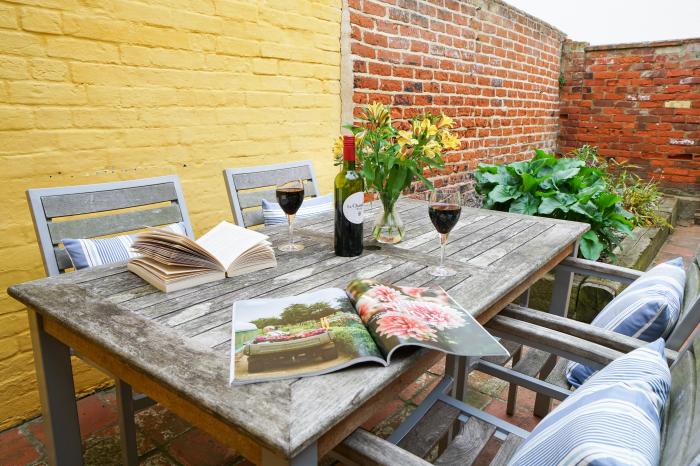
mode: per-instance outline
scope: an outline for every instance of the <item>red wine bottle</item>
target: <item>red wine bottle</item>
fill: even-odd
[[[336,176],[334,193],[335,201],[335,230],[334,239],[335,255],[347,257],[358,256],[363,252],[363,219],[364,197],[364,183],[362,178],[356,170],[355,136],[343,136],[343,166],[341,172]]]

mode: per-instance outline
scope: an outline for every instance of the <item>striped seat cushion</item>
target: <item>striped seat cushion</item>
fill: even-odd
[[[662,337],[666,339],[679,319],[685,284],[685,272],[682,258],[677,258],[670,261],[657,265],[642,275],[617,296],[596,316],[591,325],[650,342]],[[595,370],[579,363],[569,362],[566,371],[567,380],[575,387],[580,386]]]
[[[120,235],[112,237],[97,239],[75,239],[67,238],[62,241],[65,249],[69,256],[73,265],[76,270],[122,261],[138,256],[131,248],[136,235]],[[182,222],[159,227],[183,235],[187,235],[184,223]]]
[[[327,212],[333,211],[333,196],[329,194],[327,195],[304,200],[296,215],[296,219],[304,219]],[[287,216],[281,208],[278,203],[268,201],[264,199],[262,201],[262,208],[265,226],[272,226],[276,225],[287,224]]]
[[[663,409],[668,397],[671,381],[671,374],[663,356],[664,348],[663,338],[620,357],[596,374],[541,421],[511,459],[509,466],[578,465],[629,465],[649,466],[658,464],[660,457],[660,433]]]

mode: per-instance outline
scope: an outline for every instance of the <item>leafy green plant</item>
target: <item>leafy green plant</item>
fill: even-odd
[[[621,206],[622,198],[612,190],[607,181],[606,172],[601,168],[589,165],[581,158],[558,158],[541,150],[535,150],[536,156],[530,160],[501,165],[480,164],[475,174],[477,192],[484,197],[484,208],[590,223],[591,229],[581,237],[580,252],[587,259],[596,260],[603,256],[612,258],[614,249],[624,236],[631,233],[634,216]]]
[[[657,183],[652,180],[643,180],[638,176],[626,170],[630,168],[638,168],[637,166],[618,162],[613,159],[605,159],[599,156],[597,146],[584,145],[572,151],[571,155],[585,161],[587,165],[600,168],[606,172],[606,181],[621,198],[623,207],[634,215],[635,226],[672,228],[672,226],[660,212],[660,206],[663,194],[659,191]]]

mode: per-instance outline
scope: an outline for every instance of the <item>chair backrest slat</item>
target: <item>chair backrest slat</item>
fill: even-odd
[[[76,192],[42,197],[42,203],[46,217],[52,218],[115,210],[177,200],[178,196],[174,184],[170,182],[151,185],[129,187],[91,192]]]
[[[262,198],[272,201],[276,201],[274,185],[293,180],[302,180],[305,184],[305,197],[315,197],[319,195],[317,183],[311,160],[290,163],[234,169],[225,169],[223,173],[235,222],[240,226],[249,227],[264,223],[261,207]]]
[[[667,339],[666,344],[668,348],[678,351],[683,345],[700,323],[700,273],[697,256],[694,256],[686,269],[686,282],[680,316],[673,330]]]
[[[273,187],[273,189],[238,191],[238,197],[241,209],[260,207],[262,199],[273,202],[277,202],[276,191]],[[313,197],[315,194],[315,188],[311,182],[305,182],[305,197]]]
[[[63,271],[72,267],[73,265],[69,255],[64,248],[54,247],[54,253],[56,261],[57,266],[60,271]]]
[[[179,206],[175,203],[167,206],[144,210],[123,213],[100,217],[86,218],[57,222],[49,222],[48,226],[52,241],[54,245],[59,244],[65,238],[86,238],[103,236],[137,230],[147,227],[163,225],[181,222],[182,218]]]
[[[311,180],[313,177],[313,172],[310,160],[296,163],[253,167],[234,170],[231,174],[238,190],[252,189],[267,186],[273,186],[288,181],[300,179],[303,180]]]
[[[671,369],[672,381],[671,391],[665,409],[662,433],[662,452],[660,465],[671,466],[695,464],[700,457],[700,390],[697,352],[700,348],[700,336],[696,335],[693,342],[685,349]]]
[[[153,178],[107,183],[51,188],[31,189],[26,191],[46,271],[49,276],[61,273],[72,266],[67,253],[59,246],[64,238],[91,238],[143,229],[148,226],[157,226],[180,222],[184,224],[186,233],[193,238],[193,232],[178,176],[165,176]],[[101,214],[103,215],[78,218],[70,217],[86,214]],[[144,207],[144,206],[155,205],[151,208],[125,211],[121,210]]]

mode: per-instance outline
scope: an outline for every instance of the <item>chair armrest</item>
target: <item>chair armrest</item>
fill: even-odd
[[[597,277],[614,281],[625,284],[630,284],[638,278],[642,276],[643,272],[633,269],[595,261],[571,257],[566,257],[555,269],[572,272],[577,274]]]
[[[537,348],[552,354],[587,365],[596,369],[601,369],[617,358],[623,355],[623,353],[595,343],[541,326],[502,315],[497,315],[484,325],[495,336],[515,341],[530,347]]]
[[[365,430],[360,428],[355,431],[333,450],[333,455],[339,457],[345,462],[349,464],[376,466],[393,466],[397,465],[408,466],[431,466],[430,463],[385,440],[370,433]]]
[[[627,353],[648,344],[647,342],[571,319],[512,304],[506,307],[499,315],[504,316],[553,330],[597,344],[622,353]],[[679,355],[676,351],[666,349],[666,358],[669,364],[673,363]]]

